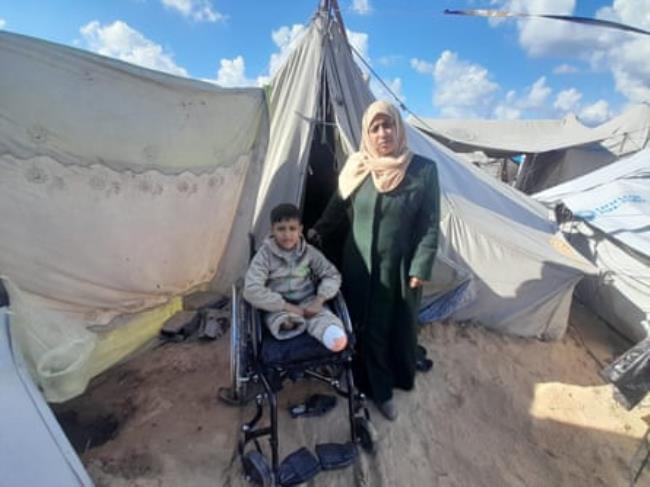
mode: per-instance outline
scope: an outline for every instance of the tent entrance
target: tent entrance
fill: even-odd
[[[319,219],[338,187],[338,173],[345,161],[346,156],[343,150],[338,136],[332,108],[329,102],[329,93],[324,85],[322,101],[317,118],[314,123],[309,156],[307,166],[307,171],[302,194],[302,200],[303,222],[305,229],[312,227]],[[342,222],[341,229],[326,242],[324,250],[326,254],[335,264],[339,265],[343,239],[348,227]]]

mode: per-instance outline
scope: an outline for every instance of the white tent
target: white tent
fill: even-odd
[[[309,176],[315,172],[314,148],[320,141],[330,146],[334,155],[327,159],[333,167],[358,145],[362,112],[373,98],[330,9],[319,10],[296,49],[272,81],[266,105],[259,89],[224,90],[204,83],[164,75],[99,56],[8,33],[0,33],[0,244],[0,271],[9,278],[15,330],[32,370],[50,400],[62,400],[81,392],[89,379],[134,348],[133,340],[125,347],[114,334],[122,330],[142,343],[178,305],[178,295],[207,282],[221,289],[230,284],[246,263],[244,239],[252,221],[258,237],[265,233],[269,207],[280,201],[309,201]],[[540,204],[459,161],[453,153],[409,126],[408,137],[411,148],[437,162],[442,188],[442,236],[435,270],[436,281],[426,290],[426,303],[440,314],[478,321],[501,332],[554,339],[561,337],[566,328],[573,286],[593,267],[568,246]],[[268,135],[269,143],[260,180],[260,159]],[[270,116],[270,136],[266,126],[267,104]]]
[[[27,361],[50,400],[62,400],[83,390],[88,379],[149,339],[163,320],[180,307],[180,295],[218,275],[222,284],[239,276],[246,254],[246,233],[249,227],[269,128],[263,89],[224,89],[202,82],[175,77],[78,50],[0,31],[0,272],[14,283],[10,289],[15,328]],[[129,330],[127,335],[117,333],[118,328]]]
[[[650,139],[650,106],[646,104],[631,106],[626,112],[595,128],[585,127],[572,114],[558,120],[444,120],[411,118],[411,122],[418,128],[458,153],[481,151],[493,158],[501,158],[526,153],[526,158],[517,176],[516,187],[529,194],[535,193],[573,179],[600,168],[647,146]]]
[[[552,208],[562,204],[571,211],[574,218],[562,226],[572,245],[599,268],[599,276],[584,279],[576,289],[579,297],[613,326],[635,342],[641,340],[650,334],[650,149],[646,149],[584,176],[534,195],[537,200]]]

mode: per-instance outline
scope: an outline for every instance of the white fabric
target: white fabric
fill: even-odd
[[[88,380],[89,361],[98,339],[87,327],[108,324],[113,318],[162,304],[194,287],[213,281],[216,287],[225,289],[243,270],[246,260],[246,233],[250,225],[254,201],[250,197],[257,187],[268,128],[265,98],[262,89],[224,89],[205,83],[167,75],[74,49],[0,31],[0,275],[6,275],[21,292],[23,316],[17,316],[17,322],[29,322],[29,327],[19,327],[26,358],[39,377],[79,376],[77,383],[60,386],[67,391],[78,391]]]
[[[23,363],[20,352],[11,339],[9,317],[6,308],[0,307],[0,391],[2,391],[0,422],[0,451],[2,451],[2,484],[9,486],[34,486],[38,485],[91,487],[93,483],[40,392],[34,385]]]
[[[560,120],[493,120],[437,119],[409,117],[409,123],[431,135],[454,150],[460,152],[481,150],[492,155],[527,153],[536,153],[562,149],[594,142],[606,137],[603,132],[597,132],[581,124],[572,114]]]
[[[650,148],[637,153],[584,176],[534,195],[534,198],[552,208],[561,201],[573,214],[585,220],[592,226],[597,228],[612,238],[645,255],[650,255]]]
[[[448,120],[409,118],[412,124],[456,152],[463,153],[480,150],[492,157],[505,157],[523,153],[528,154],[518,173],[516,187],[529,194],[536,193],[593,171],[646,147],[650,140],[650,104],[639,104],[631,107],[622,114],[595,128],[584,127],[572,114],[560,120]]]
[[[579,299],[592,309],[612,326],[635,343],[650,335],[650,257],[636,253],[619,244],[615,240],[584,223],[571,223],[562,226],[571,245],[599,268],[599,275],[588,277],[579,283],[575,291]]]

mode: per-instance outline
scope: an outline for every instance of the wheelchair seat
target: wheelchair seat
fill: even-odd
[[[279,340],[274,337],[265,329],[262,334],[262,342],[260,352],[260,359],[263,364],[268,367],[287,367],[303,365],[312,363],[329,362],[344,359],[350,354],[349,347],[340,352],[333,352],[328,349],[319,341],[307,333],[303,333],[297,336],[287,340]]]

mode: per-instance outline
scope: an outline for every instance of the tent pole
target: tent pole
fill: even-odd
[[[348,40],[344,22],[341,15],[338,3],[338,0],[329,0],[328,2],[336,17],[342,35],[346,43],[349,44],[349,40]]]

